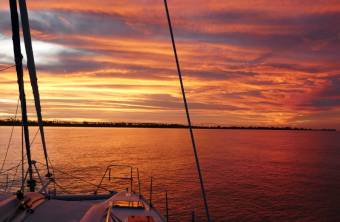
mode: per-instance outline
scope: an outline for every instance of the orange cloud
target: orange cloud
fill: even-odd
[[[186,88],[195,123],[214,123],[230,125],[281,125],[327,127],[339,127],[340,90],[338,90],[340,67],[338,63],[340,44],[340,29],[338,23],[340,16],[340,3],[336,1],[295,1],[291,0],[282,2],[264,0],[258,1],[218,1],[194,0],[180,1],[172,1],[170,6]],[[83,2],[74,0],[61,3],[48,0],[33,0],[28,2],[30,13],[34,49],[37,59],[37,64],[44,116],[49,119],[84,119],[110,121],[150,121],[181,122],[185,121],[174,60],[162,2],[149,0],[147,5],[141,2],[125,1],[105,1],[100,4],[93,0]],[[0,119],[10,116],[16,103],[17,93],[14,70],[9,70],[0,74],[0,104]],[[7,3],[1,2],[0,41],[10,43],[10,23]],[[0,63],[6,66],[13,62],[11,47],[0,46]],[[28,92],[29,104],[32,105],[32,96]],[[330,116],[335,120],[330,122]]]

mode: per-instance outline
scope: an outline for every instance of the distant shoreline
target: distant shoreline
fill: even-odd
[[[182,124],[164,123],[145,123],[123,122],[86,122],[88,121],[80,122],[58,121],[44,121],[43,124],[47,127],[91,127],[114,128],[172,128],[187,128],[187,126]],[[227,126],[211,125],[207,126],[201,125],[196,125],[192,128],[199,129],[224,129],[247,130],[281,130],[304,131],[336,131],[336,129],[316,129],[308,128],[288,127],[290,126],[282,127],[277,127],[255,126]],[[8,119],[6,120],[0,120],[0,126],[20,126],[22,121]],[[28,124],[30,126],[38,126],[37,121],[29,121]]]

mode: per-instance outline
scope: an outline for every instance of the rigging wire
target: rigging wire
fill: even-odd
[[[11,185],[7,186],[10,188],[14,185],[15,182],[19,180],[16,180],[16,176],[18,171],[18,167],[17,167],[13,176],[13,177]]]
[[[23,162],[19,162],[18,164],[12,167],[2,171],[0,171],[0,175],[1,174],[14,170],[13,169],[17,170],[15,169],[18,168],[22,163]],[[31,142],[30,143],[31,146],[33,144],[36,137],[39,131],[39,128],[35,133],[35,134]],[[23,155],[26,155],[25,151]]]
[[[50,167],[52,171],[53,176],[53,180],[50,176],[49,179],[53,182],[54,190],[56,190],[56,179],[54,167],[49,157],[47,157],[49,162]]]
[[[13,126],[12,126],[10,135],[8,143],[6,149],[5,155],[3,160],[1,166],[0,172],[2,173],[5,163],[7,159],[8,152],[10,147],[13,136],[14,128],[14,123],[16,120],[18,111],[19,103],[19,99],[18,97],[16,108],[15,114],[14,118],[12,122],[13,122]]]
[[[24,185],[24,166],[25,160],[24,162],[24,157],[26,154],[23,149],[24,145],[23,144],[23,135],[21,137],[22,148],[21,151],[21,158],[20,162],[16,165],[4,171],[2,171],[3,169],[0,170],[0,174],[3,174],[10,171],[14,170],[15,174],[14,172],[13,180],[14,180],[17,173],[19,167],[21,166],[21,178],[22,182],[21,186],[21,190],[23,193]],[[31,149],[35,140],[37,135],[38,135],[39,129],[40,128],[38,128],[34,135],[34,136],[30,143]],[[48,159],[50,163],[53,174],[54,174],[54,169],[50,160]],[[10,187],[13,186],[13,181],[11,185]],[[22,133],[23,134],[23,130]],[[6,153],[7,155],[7,152]]]
[[[38,128],[35,133],[32,140],[31,141],[30,146],[32,150],[32,148],[33,144],[39,131],[39,128]]]
[[[76,179],[83,182],[93,186],[97,188],[100,188],[106,191],[110,192],[113,190],[110,190],[104,187],[90,182],[80,177],[72,175],[73,174],[68,173],[65,171],[58,169],[54,167],[53,170],[71,177],[71,178]],[[47,165],[41,162],[37,161],[37,163],[41,164],[41,165],[45,166]]]
[[[190,116],[189,110],[186,98],[185,90],[182,77],[179,60],[177,53],[175,41],[172,26],[169,12],[168,7],[167,0],[164,0],[164,4],[168,23],[173,49],[174,54],[176,62],[177,70],[180,83],[182,96],[185,108],[188,125],[189,130],[193,149],[194,153],[196,166],[198,173],[201,189],[201,191],[204,203],[206,215],[208,222],[210,222],[210,216],[209,211],[208,204],[205,191],[203,178],[200,165],[195,139],[193,132]]]
[[[21,130],[22,128],[21,133],[21,183],[22,181],[21,188],[21,192],[24,193],[24,187],[25,189],[24,182],[25,184],[24,167],[24,140],[23,142],[24,134],[23,136],[24,132],[23,127],[22,125]],[[18,167],[20,164],[19,162],[19,164]]]
[[[0,71],[4,71],[11,68],[16,66],[15,63],[14,65],[8,66],[4,68],[0,69]]]
[[[68,191],[67,188],[63,187],[65,186],[59,185],[61,184],[55,181],[54,182],[55,186],[56,186],[65,193],[71,194],[72,193]]]
[[[12,167],[7,169],[0,172],[0,174],[3,174],[13,170],[14,169],[20,166],[21,162],[18,163],[18,164]]]

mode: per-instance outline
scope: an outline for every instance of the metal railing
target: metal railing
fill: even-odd
[[[133,192],[133,180],[134,182],[133,175],[133,167],[128,165],[110,164],[112,165],[107,166],[107,167],[101,179],[99,184],[98,184],[94,192],[95,196],[98,192],[103,186],[104,179],[106,178],[110,181],[115,180],[128,180],[130,184],[130,191]],[[126,177],[112,176],[112,169],[114,168],[125,168],[129,170],[130,176],[128,177]],[[137,170],[138,181],[139,193],[140,191],[140,186],[139,173],[138,168],[136,168]]]

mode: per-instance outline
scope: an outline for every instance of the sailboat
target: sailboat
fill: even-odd
[[[20,27],[17,0],[9,0],[10,6],[16,73],[18,82],[22,120],[22,159],[21,164],[22,170],[21,183],[16,193],[5,192],[0,194],[0,221],[12,221],[16,222],[25,221],[70,221],[93,222],[161,222],[168,221],[168,213],[162,215],[158,209],[152,203],[152,179],[151,181],[150,198],[147,200],[141,192],[140,185],[139,173],[138,169],[130,166],[114,164],[107,167],[103,175],[99,184],[95,186],[93,194],[89,195],[76,194],[74,195],[58,194],[57,190],[58,184],[54,171],[58,169],[53,168],[48,156],[47,148],[41,111],[40,97],[30,31],[28,11],[25,0],[18,0],[19,4],[20,16],[26,52],[27,62],[27,66],[34,98],[39,130],[41,139],[45,163],[38,163],[44,166],[44,171],[37,167],[38,162],[32,159],[30,141],[24,84],[22,58],[20,40]],[[193,148],[201,186],[202,195],[204,199],[207,220],[211,222],[206,200],[202,175],[200,169],[196,147],[191,125],[190,117],[178,60],[168,8],[166,0],[164,0],[172,43],[182,91]],[[115,167],[125,168],[130,172],[130,176],[122,179],[129,181],[129,187],[121,191],[117,191],[111,187],[104,185],[104,180],[110,180],[114,177],[110,174]],[[134,191],[134,181],[138,181],[138,190]],[[27,164],[27,171],[24,170],[24,164]],[[137,180],[132,176],[137,174]],[[9,170],[0,172],[2,174],[9,171]],[[166,206],[168,206],[166,193]]]

